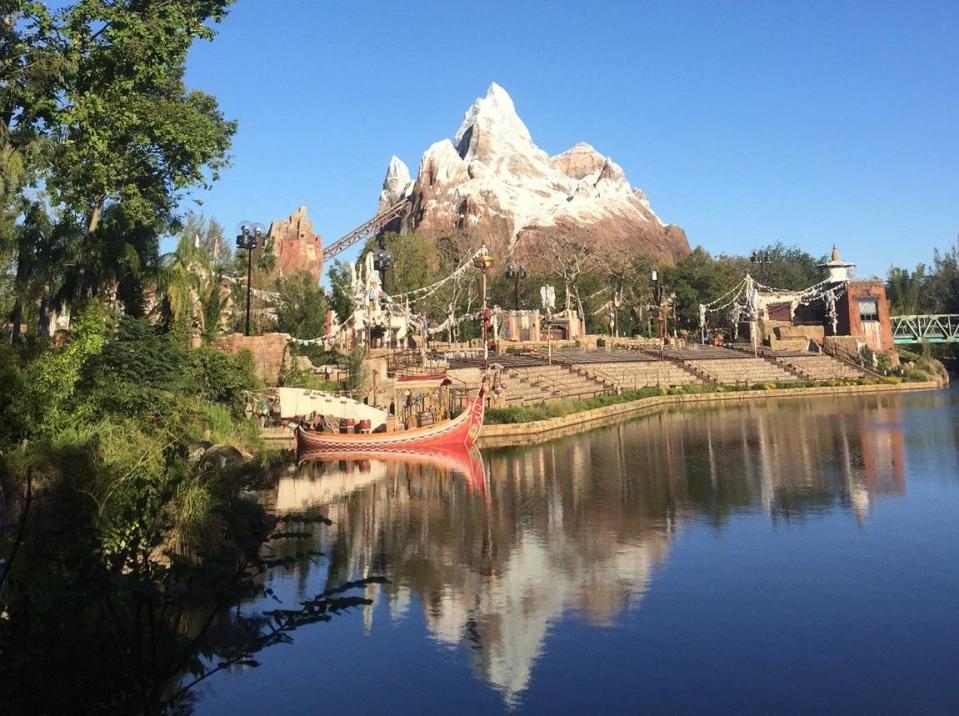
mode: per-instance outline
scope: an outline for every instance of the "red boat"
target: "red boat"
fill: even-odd
[[[426,427],[388,433],[354,434],[327,433],[298,427],[296,431],[297,453],[306,454],[327,452],[346,453],[400,453],[426,448],[437,448],[462,446],[469,447],[475,444],[483,425],[486,384],[484,379],[477,394],[460,414],[452,419]]]

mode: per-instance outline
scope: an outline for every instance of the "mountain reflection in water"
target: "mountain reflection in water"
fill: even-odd
[[[406,460],[402,458],[306,462],[279,480],[273,506],[278,513],[317,508],[335,523],[322,534],[320,548],[327,556],[327,584],[375,574],[387,576],[392,583],[368,588],[366,596],[374,601],[363,613],[365,629],[374,630],[378,603],[384,601],[394,622],[418,604],[432,639],[446,645],[467,644],[477,673],[512,705],[526,689],[552,624],[566,616],[600,627],[612,625],[620,614],[638,604],[655,579],[656,568],[669,558],[671,540],[692,521],[721,526],[738,512],[765,512],[775,520],[804,520],[837,506],[861,522],[879,494],[905,491],[902,424],[897,401],[878,399],[870,411],[856,406],[845,414],[829,401],[794,403],[783,409],[750,404],[687,414],[672,412],[537,446],[487,451],[484,461]],[[300,575],[301,591],[306,592],[306,575]]]

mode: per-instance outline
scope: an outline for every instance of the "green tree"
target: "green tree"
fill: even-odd
[[[15,227],[13,244],[16,260],[13,287],[13,303],[9,315],[11,323],[12,342],[19,342],[21,325],[25,320],[39,323],[42,317],[31,310],[39,304],[41,314],[45,313],[51,301],[51,290],[62,283],[64,265],[71,260],[71,251],[76,245],[76,239],[80,234],[79,227],[66,220],[58,222],[52,217],[43,202],[30,203],[23,216],[22,222]]]
[[[21,0],[6,0],[0,9],[0,258],[11,258],[12,231],[24,202],[23,189],[35,181],[45,147],[45,141],[55,120],[56,96],[68,67],[66,58],[57,50],[58,44],[51,15],[44,3]]]
[[[327,274],[330,286],[328,306],[334,310],[337,322],[343,322],[352,314],[355,308],[351,288],[351,275],[349,265],[338,259],[330,266]]]
[[[176,250],[161,257],[157,278],[158,310],[164,327],[185,341],[191,333],[199,333],[209,340],[218,333],[226,300],[221,287],[223,274],[222,267],[210,264],[205,249],[196,246],[194,240],[182,235]]]
[[[440,268],[440,259],[435,242],[423,236],[412,233],[401,235],[390,232],[385,235],[385,247],[393,254],[393,263],[387,275],[387,282],[384,288],[389,294],[400,294],[429,285],[437,279]],[[374,250],[368,245],[367,250]]]
[[[956,244],[944,252],[934,251],[933,262],[923,302],[923,309],[935,313],[959,313],[959,239]]]
[[[0,308],[11,321],[14,341],[19,340],[19,327],[26,306],[22,293],[35,287],[29,271],[20,266],[19,251],[26,243],[29,254],[23,262],[29,267],[36,265],[43,253],[35,251],[24,231],[18,225],[18,219],[31,211],[31,200],[27,192],[38,180],[56,104],[55,97],[64,68],[64,58],[50,49],[56,40],[50,13],[43,3],[9,0],[0,6],[0,277],[6,277],[12,266],[17,265],[17,279],[0,282]],[[34,210],[26,221],[36,223],[38,211]]]
[[[82,227],[64,264],[61,284],[51,288],[54,300],[81,300],[116,284],[129,312],[140,312],[144,278],[157,266],[159,236],[177,228],[177,205],[192,188],[207,185],[227,162],[227,152],[236,123],[225,121],[213,98],[184,84],[185,58],[194,40],[213,37],[212,24],[223,18],[230,0],[79,0],[52,13],[41,3],[20,1],[2,15],[3,48],[0,52],[0,112],[0,163],[4,167],[0,198],[6,222],[30,183],[42,181],[60,220]]]
[[[691,253],[673,266],[662,268],[661,273],[664,290],[674,292],[676,296],[676,313],[681,327],[690,331],[699,327],[699,303],[708,303],[720,297],[739,283],[744,275],[741,263],[723,258],[715,259],[701,246],[695,248]]]
[[[308,271],[298,271],[291,276],[277,279],[273,306],[277,322],[276,329],[302,339],[312,339],[323,335],[327,303],[326,296],[323,290],[314,280]]]
[[[913,272],[901,267],[890,267],[886,285],[891,312],[898,315],[913,315],[919,313],[924,291],[924,285],[926,281],[925,268],[924,264],[919,264]]]
[[[209,264],[215,266],[230,266],[233,261],[233,253],[230,243],[225,237],[223,225],[213,218],[206,217],[204,213],[200,212],[189,211],[183,219],[179,235],[193,242],[204,253]]]
[[[815,284],[823,279],[822,270],[817,266],[826,261],[826,257],[817,258],[795,246],[787,246],[780,242],[759,248],[756,253],[764,261],[755,264],[747,257],[735,257],[729,260],[738,265],[743,273],[748,272],[761,282],[774,288],[789,290],[799,290]]]

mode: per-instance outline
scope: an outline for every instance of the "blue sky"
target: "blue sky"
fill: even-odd
[[[691,243],[715,253],[742,253],[777,240],[823,255],[836,242],[844,257],[860,263],[859,275],[884,274],[890,264],[912,265],[955,243],[959,220],[959,2],[628,2],[338,3],[307,0],[239,0],[213,42],[197,44],[188,61],[188,83],[216,96],[227,116],[239,120],[232,166],[202,199],[204,211],[232,230],[242,218],[268,222],[306,204],[317,229],[328,243],[372,215],[388,160],[395,153],[415,171],[422,152],[433,142],[453,135],[467,107],[493,80],[507,89],[537,144],[551,154],[586,140],[622,165],[632,183],[646,192],[656,213],[686,230]]]

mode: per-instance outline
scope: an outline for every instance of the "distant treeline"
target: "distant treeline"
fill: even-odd
[[[890,268],[887,281],[887,294],[893,314],[904,315],[938,313],[959,313],[959,243],[943,252],[934,250],[931,266],[920,262],[913,270],[895,266]]]

